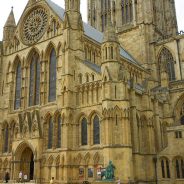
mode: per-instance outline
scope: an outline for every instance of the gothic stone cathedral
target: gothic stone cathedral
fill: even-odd
[[[21,170],[29,179],[38,183],[48,183],[51,177],[55,178],[56,183],[79,183],[86,179],[92,183],[100,179],[100,172],[112,161],[116,168],[114,177],[119,177],[122,183],[151,184],[184,184],[184,178],[184,36],[178,33],[174,0],[88,0],[88,24],[82,22],[80,11],[80,0],[65,0],[65,10],[49,0],[29,0],[18,23],[16,25],[12,8],[4,28],[3,40],[0,45],[0,177],[2,181],[6,172],[10,172],[10,181],[16,181]]]

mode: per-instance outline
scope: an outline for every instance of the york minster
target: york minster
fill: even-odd
[[[3,29],[3,39],[0,43],[0,176],[2,183],[7,172],[11,175],[9,182],[18,182],[20,172],[27,176],[27,181],[34,183],[48,183],[53,176],[55,183],[81,183],[86,180],[92,183],[103,183],[101,174],[111,160],[115,168],[115,181],[119,178],[122,184],[184,184],[184,35],[178,31],[175,6],[175,0],[88,0],[88,24],[82,21],[80,9],[81,0],[65,0],[65,10],[50,0],[28,0],[27,4],[18,23],[16,24],[12,8]]]

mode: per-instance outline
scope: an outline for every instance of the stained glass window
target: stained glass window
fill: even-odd
[[[49,120],[48,134],[48,149],[51,149],[52,148],[53,140],[53,122],[51,116]]]
[[[87,145],[87,122],[86,118],[84,118],[82,119],[81,128],[81,141],[82,145]]]
[[[62,120],[61,119],[61,115],[59,115],[57,119],[57,148],[61,148],[61,131],[62,133],[61,129],[62,127],[61,126]]]
[[[16,73],[16,78],[15,93],[15,102],[14,107],[15,109],[19,109],[21,105],[21,66],[20,61],[17,66]]]
[[[98,116],[95,116],[93,122],[93,143],[96,144],[100,144],[100,125]]]
[[[40,91],[40,64],[38,55],[34,55],[32,58],[32,60],[30,66],[30,79],[29,96],[29,104],[30,106],[37,105],[38,105],[40,100],[39,101]]]
[[[56,54],[54,49],[52,49],[50,56],[49,71],[49,102],[55,101],[56,99],[56,62],[57,64],[56,58]]]

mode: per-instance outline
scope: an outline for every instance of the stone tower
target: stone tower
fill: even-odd
[[[63,46],[61,58],[62,72],[61,76],[62,76],[61,82],[62,84],[62,96],[61,100],[63,103],[61,107],[63,108],[63,112],[65,113],[66,123],[64,126],[65,134],[64,136],[65,142],[64,148],[72,148],[71,145],[73,145],[72,140],[69,138],[72,134],[71,129],[67,127],[69,122],[71,126],[73,126],[72,121],[72,117],[70,116],[74,115],[74,113],[76,105],[76,91],[75,87],[76,83],[75,76],[77,66],[76,59],[78,57],[81,61],[83,58],[83,53],[82,40],[81,40],[83,33],[83,27],[82,20],[80,12],[80,0],[65,0],[65,13],[64,18],[63,33],[62,48]]]
[[[177,25],[175,8],[175,4],[174,0],[153,0],[155,1],[149,0],[144,1],[140,0],[104,0],[100,1],[96,0],[88,0],[88,21],[92,26],[101,31],[105,31],[107,23],[107,19],[108,7],[110,7],[111,17],[112,22],[115,26],[118,34],[119,40],[121,45],[127,50],[144,66],[148,68],[153,68],[152,63],[154,63],[154,51],[153,46],[156,41],[164,39],[169,36],[176,35],[177,29]]]
[[[111,22],[110,17],[110,11],[108,11],[107,18],[107,24],[106,29],[104,33],[104,37],[103,42],[101,47],[102,51],[102,62],[101,66],[102,72],[102,79],[103,83],[102,90],[102,107],[104,116],[102,124],[103,124],[105,128],[103,137],[104,151],[105,156],[104,157],[105,164],[111,159],[115,165],[122,163],[122,166],[116,170],[117,176],[121,176],[121,179],[127,181],[129,177],[132,178],[132,155],[131,140],[130,125],[128,117],[127,110],[129,107],[129,103],[127,100],[126,92],[127,88],[125,78],[120,75],[120,74],[123,69],[125,75],[124,67],[120,60],[120,45],[118,41],[118,38],[115,32],[115,29]],[[124,172],[126,164],[130,166],[126,169],[127,173]],[[116,149],[113,148],[118,148],[118,152]]]
[[[3,32],[3,36],[4,46],[6,47],[7,45],[13,38],[16,27],[16,26],[13,10],[13,6],[6,22],[4,26]]]

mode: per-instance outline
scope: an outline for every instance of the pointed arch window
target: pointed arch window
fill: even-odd
[[[82,119],[81,128],[81,144],[83,145],[87,145],[87,140],[88,142],[87,137],[87,122],[86,118],[84,118]]]
[[[9,133],[8,126],[6,126],[4,130],[4,153],[8,152],[8,147],[9,143],[8,145],[9,141]]]
[[[56,99],[56,62],[57,64],[56,57],[56,53],[54,49],[52,49],[50,56],[49,71],[49,100],[48,98],[49,102],[55,101]]]
[[[62,125],[61,127],[62,123],[61,115],[59,115],[57,119],[57,148],[61,148],[61,136],[62,130],[61,132]]]
[[[29,95],[29,106],[38,105],[40,101],[40,63],[38,54],[34,54],[31,61],[30,66],[30,78]]]
[[[50,117],[49,120],[48,134],[48,149],[51,149],[53,145],[53,124],[52,117]]]
[[[99,117],[97,116],[95,116],[93,120],[93,144],[100,144],[100,128]]]
[[[15,92],[15,98],[14,109],[16,110],[20,108],[21,104],[21,66],[20,62],[19,62],[16,69],[16,77]]]
[[[133,4],[132,0],[122,0],[121,6],[122,10],[122,22],[123,26],[125,24],[131,23],[133,20]]]
[[[161,75],[161,72],[166,71],[168,75],[169,79],[169,81],[172,81],[176,79],[174,65],[174,59],[171,53],[168,49],[164,48],[163,48],[159,56],[159,70]]]
[[[176,178],[181,179],[179,178],[184,178],[184,163],[183,159],[176,159],[175,162],[176,176]]]
[[[161,166],[162,174],[162,178],[170,178],[170,170],[169,161],[165,158],[164,157],[161,161]]]

